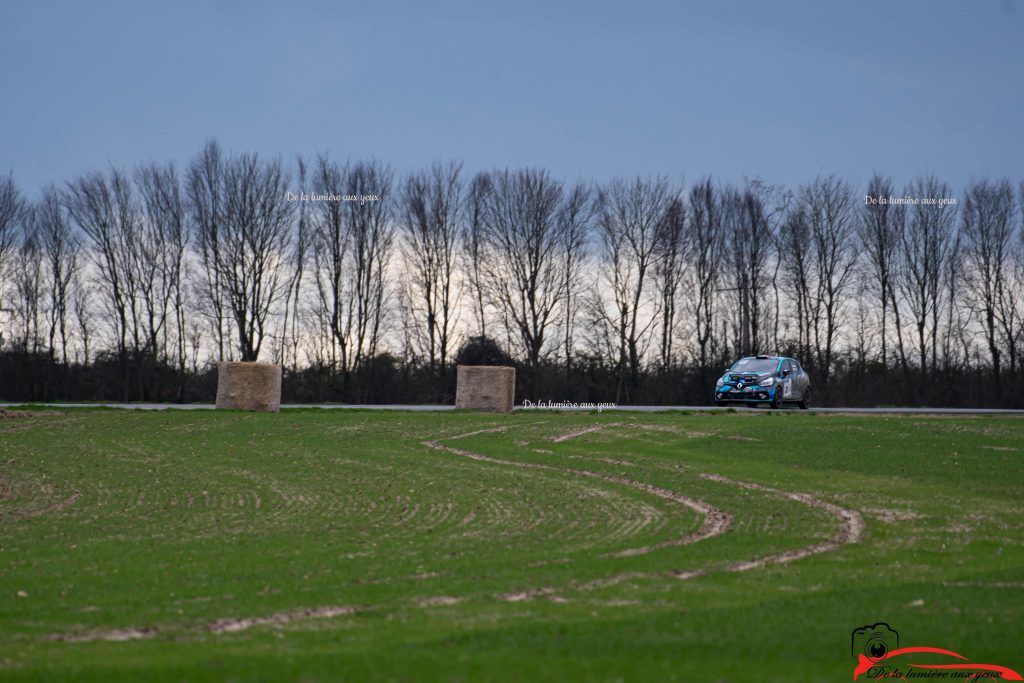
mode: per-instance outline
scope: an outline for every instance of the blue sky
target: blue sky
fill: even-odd
[[[692,179],[709,173],[728,182],[757,175],[769,182],[795,185],[833,171],[861,185],[876,168],[903,182],[922,172],[933,172],[958,187],[977,176],[1024,178],[1024,3],[1013,0],[922,2],[536,2],[339,3],[59,2],[5,0],[0,9],[0,173],[11,173],[28,192],[108,164],[127,166],[146,160],[186,162],[211,137],[229,149],[290,157],[325,152],[338,159],[377,157],[404,171],[441,159],[462,159],[468,171],[520,165],[547,166],[557,177],[594,179],[663,173]]]

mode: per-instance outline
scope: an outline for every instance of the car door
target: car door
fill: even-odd
[[[795,363],[789,359],[785,359],[782,364],[781,380],[783,392],[783,400],[796,400],[796,390],[795,383],[797,379],[797,375]]]
[[[794,389],[794,400],[801,400],[805,394],[809,386],[809,377],[795,360],[790,361],[793,367]]]

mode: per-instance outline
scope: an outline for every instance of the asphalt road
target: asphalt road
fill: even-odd
[[[916,407],[877,407],[873,408],[857,407],[848,408],[836,407],[812,407],[807,412],[826,413],[903,414],[996,415],[1024,415],[1024,409],[948,408]],[[34,404],[56,409],[67,408],[110,408],[144,410],[210,410],[216,407],[212,404],[134,403],[49,403],[45,404]],[[284,404],[281,408],[359,409],[368,410],[443,411],[454,410],[452,405],[388,405],[320,404]],[[630,411],[643,412],[666,411],[692,411],[725,410],[712,406],[616,406],[601,408],[601,411]],[[572,411],[589,411],[595,409],[590,407],[564,407],[557,410]],[[753,408],[737,406],[736,411],[764,411],[769,409],[757,407]],[[0,403],[0,409],[25,405],[14,403]],[[538,409],[518,406],[514,410],[525,411]],[[800,412],[796,406],[787,406],[783,409]]]

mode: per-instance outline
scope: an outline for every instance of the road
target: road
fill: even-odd
[[[812,407],[806,412],[854,414],[911,414],[986,415],[1024,415],[1024,409],[901,407],[876,407],[872,408],[858,407],[845,408],[839,407]],[[31,405],[55,409],[78,408],[110,408],[144,410],[211,410],[216,407],[212,404],[135,403],[47,403]],[[396,405],[310,404],[284,404],[282,409],[302,408],[339,409],[427,411],[449,411],[455,409],[448,405]],[[643,412],[668,411],[696,411],[725,410],[712,406],[616,406],[601,408],[602,412],[628,411]],[[764,411],[768,408],[752,408],[739,406],[734,409],[739,412]],[[589,411],[595,409],[587,407],[579,408],[558,408],[564,411]],[[17,407],[25,404],[11,403],[0,403],[0,409]],[[527,411],[537,409],[517,406],[515,411]],[[787,406],[784,410],[801,411],[795,406]]]

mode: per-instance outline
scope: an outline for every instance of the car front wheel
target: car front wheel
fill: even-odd
[[[783,406],[783,402],[782,387],[776,388],[772,403],[771,404],[772,408],[777,409],[781,409]]]

